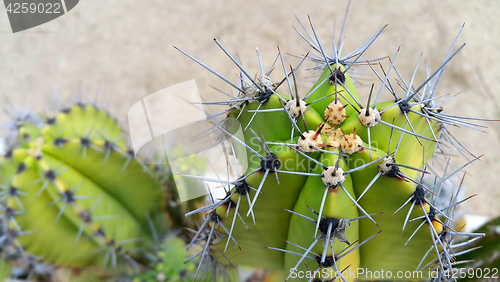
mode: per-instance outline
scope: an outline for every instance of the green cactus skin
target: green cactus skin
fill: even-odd
[[[110,115],[94,106],[78,104],[60,113],[53,119],[48,120],[46,125],[40,128],[28,123],[22,125],[19,129],[19,135],[21,146],[12,150],[0,160],[0,186],[11,191],[4,198],[7,210],[16,212],[14,216],[8,218],[8,229],[12,234],[11,240],[25,252],[42,257],[44,261],[60,265],[79,267],[92,265],[110,267],[126,265],[137,271],[140,265],[134,260],[140,261],[143,256],[139,250],[152,247],[154,226],[161,219],[158,212],[161,205],[162,193],[158,183],[153,175],[144,164],[140,163],[126,145],[121,128]]]
[[[459,201],[455,194],[446,208],[435,206],[444,182],[474,161],[476,157],[459,168],[437,173],[433,184],[424,181],[424,177],[432,168],[429,163],[438,147],[442,157],[447,155],[441,147],[442,143],[463,151],[460,144],[446,127],[450,125],[471,125],[461,119],[484,120],[443,114],[439,103],[435,103],[435,90],[445,66],[465,45],[454,51],[456,40],[445,60],[419,87],[414,85],[415,73],[408,85],[397,71],[403,91],[394,90],[390,82],[389,72],[395,68],[396,53],[387,72],[380,75],[372,68],[382,83],[379,93],[372,96],[373,85],[367,103],[361,102],[351,77],[351,68],[385,28],[344,59],[335,51],[332,59],[325,54],[311,22],[312,35],[306,30],[307,37],[300,34],[318,54],[308,59],[317,63],[316,69],[323,69],[318,79],[304,98],[291,84],[295,82],[294,69],[289,73],[278,47],[279,57],[286,77],[276,84],[263,72],[254,80],[216,39],[217,44],[240,69],[241,87],[228,83],[239,91],[237,99],[219,102],[231,106],[227,118],[239,120],[244,131],[244,140],[240,140],[217,124],[224,136],[246,145],[248,168],[232,185],[223,199],[191,212],[186,216],[204,212],[206,217],[189,245],[202,241],[206,242],[204,251],[200,253],[202,263],[208,253],[217,253],[221,261],[229,260],[233,265],[244,265],[281,271],[280,279],[298,281],[408,280],[415,281],[425,279],[436,281],[446,280],[444,274],[454,267],[453,246],[456,235],[485,236],[481,233],[465,233],[454,230],[453,213],[455,207],[467,199]],[[368,272],[409,273],[414,276],[369,276]],[[186,53],[180,51],[227,82],[227,79]],[[286,81],[291,95],[278,92],[278,87]],[[392,94],[393,99],[388,101],[379,100],[384,89]],[[438,273],[440,277],[429,277],[430,270]],[[217,179],[200,178],[205,181],[217,183]],[[332,275],[348,274],[340,278]],[[366,272],[356,273],[359,268]]]

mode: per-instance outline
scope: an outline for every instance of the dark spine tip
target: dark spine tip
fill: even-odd
[[[54,125],[56,123],[56,119],[54,118],[49,118],[46,120],[46,124],[49,125]]]
[[[24,163],[20,163],[18,166],[16,173],[17,174],[19,174],[26,170],[26,164]]]
[[[5,154],[4,157],[7,159],[11,159],[13,155],[13,151],[12,150],[8,150]]]

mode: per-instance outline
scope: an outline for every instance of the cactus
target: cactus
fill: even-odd
[[[20,145],[14,146],[0,159],[0,183],[3,214],[3,231],[2,242],[12,243],[26,260],[31,256],[39,257],[44,261],[58,265],[74,267],[96,266],[101,267],[140,270],[145,262],[145,251],[150,250],[155,242],[157,232],[164,233],[161,221],[162,190],[153,173],[137,159],[127,145],[122,130],[118,124],[108,113],[94,105],[80,103],[62,111],[53,118],[48,118],[42,126],[32,122],[20,120],[16,124]]]
[[[234,58],[216,38],[215,42],[240,70],[239,86],[232,82],[184,51],[177,49],[229,84],[239,94],[228,100],[208,103],[230,106],[225,111],[209,115],[214,129],[219,130],[221,137],[246,147],[248,167],[237,179],[228,181],[195,175],[189,177],[228,186],[226,197],[185,215],[204,213],[205,217],[188,248],[195,243],[206,242],[200,255],[202,262],[215,253],[222,262],[282,271],[283,280],[306,281],[326,281],[383,280],[446,280],[446,275],[456,265],[452,252],[458,235],[477,237],[483,233],[465,233],[454,222],[453,213],[457,206],[469,198],[459,200],[457,191],[452,195],[449,206],[437,206],[443,183],[452,177],[457,177],[466,166],[478,159],[458,142],[449,130],[449,126],[480,127],[474,122],[481,119],[444,113],[441,105],[449,99],[435,91],[445,66],[465,45],[455,48],[458,36],[440,67],[427,75],[426,80],[419,84],[414,80],[420,64],[420,57],[411,78],[403,78],[397,69],[395,63],[399,50],[395,54],[388,69],[376,70],[376,60],[359,59],[386,27],[386,26],[361,46],[344,57],[340,56],[342,41],[333,42],[333,56],[327,55],[309,18],[312,33],[305,29],[301,35],[311,47],[296,68],[288,68],[278,47],[277,67],[273,64],[266,73],[257,50],[261,73],[255,78],[243,68],[238,58]],[[362,64],[368,65],[380,80],[380,88],[371,87],[367,101],[361,101],[352,77],[354,68]],[[321,75],[307,93],[300,93],[294,74],[305,60],[313,61]],[[465,155],[470,161],[457,168],[452,168],[447,157],[455,150]],[[237,139],[228,125],[238,123],[244,131],[244,140]],[[284,73],[282,79],[273,81],[270,77],[274,68],[281,68]],[[430,160],[444,158],[444,172],[431,165]],[[390,272],[392,276],[370,277],[369,272]],[[400,89],[391,82],[390,73],[397,75]],[[409,276],[396,277],[396,272],[411,272],[421,270]],[[392,95],[385,102],[381,93],[385,91]],[[194,278],[199,277],[202,268],[200,263]],[[429,174],[436,178],[429,183]]]

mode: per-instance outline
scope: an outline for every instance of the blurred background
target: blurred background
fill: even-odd
[[[0,8],[0,102],[3,108],[55,111],[80,99],[87,102],[98,100],[98,104],[108,106],[125,125],[128,110],[135,102],[159,90],[195,78],[201,94],[207,100],[223,99],[222,95],[208,85],[229,91],[230,87],[173,48],[174,44],[235,82],[237,69],[213,41],[214,36],[233,54],[239,54],[246,69],[255,75],[259,70],[255,47],[259,48],[265,68],[269,68],[277,53],[277,44],[283,52],[298,55],[306,53],[298,43],[305,44],[292,26],[300,28],[295,15],[306,25],[310,15],[321,42],[328,46],[335,27],[337,39],[348,1],[302,1],[298,0],[234,1],[180,1],[84,0],[64,16],[42,25],[16,34],[12,33],[4,7]],[[391,56],[402,47],[395,65],[404,78],[410,78],[421,52],[423,56],[416,83],[425,81],[425,65],[434,70],[439,67],[464,22],[465,26],[457,45],[468,44],[447,66],[438,90],[438,94],[463,92],[445,105],[445,113],[500,119],[500,96],[496,93],[500,86],[500,74],[495,70],[500,63],[498,52],[500,48],[500,2],[491,0],[406,1],[384,0],[377,1],[355,0],[351,4],[344,31],[345,42],[343,55],[355,49],[382,28],[386,23],[390,25],[368,51],[364,58]],[[491,217],[500,215],[498,201],[500,194],[498,172],[500,168],[500,123],[489,122],[487,134],[468,129],[454,130],[462,143],[474,154],[485,156],[466,169],[468,175],[465,179],[466,195],[480,194],[463,205],[464,211],[471,215]],[[359,70],[368,74],[359,89],[359,93],[367,93],[374,77],[367,66]],[[302,93],[311,85],[307,77],[313,73],[302,67],[298,78],[304,86]],[[0,123],[9,122],[9,116],[4,111],[0,115]],[[286,62],[296,65],[299,60],[287,55]],[[465,162],[458,157],[454,162],[459,165]],[[277,68],[278,76],[283,71]]]

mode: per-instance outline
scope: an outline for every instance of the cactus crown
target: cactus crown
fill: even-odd
[[[223,261],[282,271],[284,280],[297,279],[297,271],[312,271],[309,281],[329,281],[359,267],[367,270],[404,271],[422,270],[429,279],[442,279],[455,265],[453,254],[457,235],[478,237],[484,234],[464,233],[453,219],[455,208],[468,198],[459,201],[460,187],[455,190],[448,206],[436,206],[443,184],[478,158],[469,153],[469,162],[456,169],[446,168],[439,173],[429,160],[449,156],[445,146],[468,152],[447,129],[451,126],[460,125],[476,128],[477,124],[465,120],[485,120],[443,113],[436,87],[448,62],[465,46],[455,47],[456,39],[442,64],[419,85],[415,81],[420,59],[410,80],[405,80],[394,65],[400,49],[395,54],[388,69],[375,70],[376,60],[365,60],[360,58],[387,26],[383,28],[356,50],[343,57],[339,53],[344,42],[333,42],[333,55],[328,56],[318,38],[310,18],[311,33],[302,25],[305,33],[298,33],[311,46],[297,67],[288,69],[278,47],[278,60],[284,73],[280,83],[271,83],[270,71],[265,74],[257,51],[261,72],[255,80],[216,38],[216,43],[240,70],[240,86],[236,85],[182,50],[177,49],[226,82],[239,92],[237,98],[218,102],[230,106],[228,110],[209,115],[222,134],[247,147],[249,167],[230,187],[223,199],[187,214],[207,212],[207,217],[190,243],[205,241],[204,250],[199,254],[202,262],[213,252]],[[351,77],[355,68],[362,64],[370,66],[381,84],[377,94],[372,84],[367,103],[362,103]],[[315,62],[314,68],[322,73],[306,95],[299,95],[295,73],[305,60]],[[218,116],[239,121],[244,132],[244,139],[240,140],[224,127]],[[390,72],[396,73],[403,94],[391,84]],[[342,277],[343,282],[369,278],[360,273],[353,277]],[[427,181],[430,170],[436,175],[435,183]],[[392,95],[390,100],[382,102],[384,90]],[[248,219],[254,223],[255,229],[247,229]],[[197,177],[204,181],[219,182],[206,177]],[[432,276],[431,271],[437,271],[439,277]],[[288,88],[289,94],[284,94],[282,88]],[[240,201],[244,195],[249,201]],[[227,237],[217,243],[212,241]],[[201,269],[201,262],[194,279]],[[209,234],[202,240],[202,234]]]

